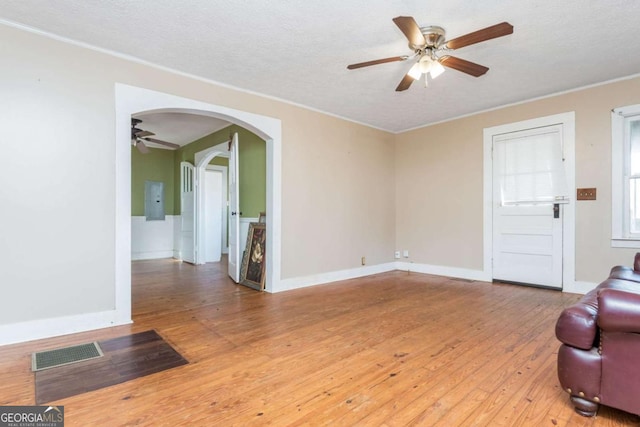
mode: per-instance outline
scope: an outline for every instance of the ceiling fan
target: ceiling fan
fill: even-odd
[[[396,88],[396,91],[403,91],[408,89],[415,80],[419,80],[424,73],[425,87],[428,83],[427,74],[433,79],[444,72],[444,66],[460,71],[475,77],[479,77],[487,72],[489,68],[448,54],[440,55],[441,52],[445,52],[511,34],[513,33],[513,26],[506,21],[453,39],[446,41],[446,33],[443,27],[435,26],[419,27],[412,16],[400,16],[392,19],[409,41],[409,48],[414,52],[413,56],[408,55],[398,56],[353,64],[346,66],[350,70],[380,64],[399,61],[404,61],[410,58],[417,58],[417,60]]]
[[[142,120],[134,118],[131,118],[131,139],[132,143],[141,153],[145,154],[149,152],[149,148],[145,145],[144,141],[150,142],[166,146],[172,148],[177,149],[181,147],[177,144],[172,143],[149,137],[156,134],[151,132],[137,128],[138,124],[142,123]]]

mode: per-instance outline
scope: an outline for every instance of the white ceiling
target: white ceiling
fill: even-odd
[[[188,0],[57,0],[3,0],[0,18],[225,84],[275,97],[379,128],[397,132],[496,107],[640,73],[640,0],[443,0],[439,1],[389,0],[334,0],[312,1],[288,0]],[[397,93],[394,89],[410,66],[408,62],[391,63],[350,71],[345,68],[347,64],[411,53],[404,37],[391,18],[401,15],[413,16],[419,25],[439,25],[445,28],[449,39],[504,21],[514,25],[514,34],[456,50],[453,55],[490,67],[488,74],[477,78],[449,69],[426,89],[416,83],[408,91]]]
[[[162,113],[139,114],[134,117],[143,121],[135,127],[144,130],[149,131],[154,133],[153,138],[162,140],[183,146],[188,144],[230,125],[228,122],[207,116],[203,116],[192,114],[164,112]],[[165,146],[146,141],[145,145],[154,148],[170,149]]]

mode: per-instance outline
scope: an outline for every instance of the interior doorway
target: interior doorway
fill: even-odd
[[[195,220],[198,237],[195,243],[195,247],[197,264],[220,261],[222,253],[229,253],[238,249],[230,244],[231,230],[231,217],[229,216],[230,182],[237,178],[231,168],[223,166],[214,166],[209,163],[216,157],[230,158],[229,143],[225,142],[194,153],[195,164],[194,168],[196,179],[198,183],[195,202],[196,210]],[[215,184],[216,178],[212,174],[219,172],[220,184]],[[215,218],[219,218],[220,224],[213,225],[210,221]],[[217,239],[214,245],[210,239]],[[216,194],[211,194],[213,189]]]
[[[220,262],[222,255],[228,252],[227,241],[227,211],[226,207],[227,201],[227,168],[223,166],[218,166],[208,165],[206,169],[204,185],[204,198],[203,202],[204,208],[204,238],[203,242],[205,257],[205,262]]]
[[[272,255],[266,258],[265,279],[265,290],[269,292],[280,291],[281,250],[281,120],[154,91],[122,84],[115,84],[116,145],[115,150],[116,169],[115,184],[115,271],[114,314],[111,321],[113,325],[131,323],[131,157],[130,140],[131,116],[143,112],[180,112],[203,115],[219,118],[246,128],[260,137],[266,142],[267,161],[266,200],[268,214],[267,221],[267,253]]]
[[[203,204],[204,216],[203,221],[204,231],[204,238],[202,243],[204,251],[204,262],[219,262],[222,255],[222,175],[220,172],[207,170],[205,173],[205,179],[203,183],[204,189],[204,196]]]

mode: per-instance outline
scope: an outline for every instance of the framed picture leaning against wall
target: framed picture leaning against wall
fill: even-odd
[[[241,278],[240,283],[253,289],[264,290],[265,253],[266,231],[266,224],[253,222],[249,224],[246,248],[243,257],[241,269]]]

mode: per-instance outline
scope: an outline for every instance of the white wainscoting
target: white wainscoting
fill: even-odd
[[[131,219],[131,260],[137,260],[172,258],[181,259],[180,252],[180,243],[181,217],[178,215],[175,216],[167,215],[164,221],[146,221],[145,216],[132,216]],[[245,249],[249,226],[250,222],[258,222],[258,218],[246,217],[240,219],[240,254],[242,255]],[[222,253],[228,253],[228,248],[224,248]]]
[[[252,222],[258,222],[260,218],[253,218],[247,217],[245,218],[240,218],[239,225],[240,229],[239,233],[240,245],[240,263],[242,260],[242,255],[246,247],[249,225]]]
[[[179,255],[179,239],[176,239],[176,230],[180,231],[180,216],[167,215],[164,221],[146,221],[145,216],[131,216],[131,260],[139,260],[169,258]]]
[[[172,257],[176,259],[182,259],[181,256],[181,227],[182,226],[181,221],[181,215],[173,216],[173,235],[174,240],[173,253]]]

